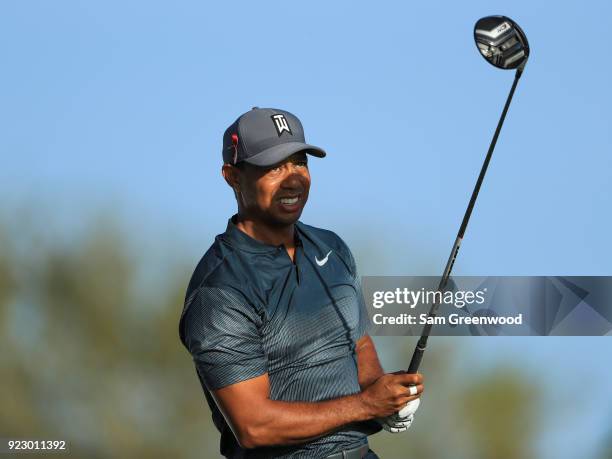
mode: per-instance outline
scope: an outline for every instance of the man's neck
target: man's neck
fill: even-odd
[[[287,249],[291,249],[295,246],[294,233],[295,229],[293,223],[285,226],[275,226],[269,225],[263,222],[239,215],[236,217],[236,227],[254,239],[267,244],[277,246],[284,245]]]

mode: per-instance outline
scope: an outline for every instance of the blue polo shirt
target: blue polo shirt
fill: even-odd
[[[335,233],[298,222],[295,226],[295,263],[291,260],[283,246],[268,245],[252,238],[237,228],[231,218],[224,233],[219,235],[197,266],[189,284],[179,327],[181,341],[191,354],[215,424],[221,434],[220,453],[229,458],[322,458],[334,452],[364,444],[367,438],[366,431],[359,424],[348,426],[332,434],[301,445],[250,449],[241,448],[211,396],[210,391],[268,373],[270,382],[270,399],[275,400],[312,402],[336,398],[360,392],[355,349],[356,341],[366,333],[368,319],[353,256],[345,243]]]

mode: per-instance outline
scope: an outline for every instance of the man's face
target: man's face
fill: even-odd
[[[243,165],[237,172],[238,194],[238,199],[245,215],[253,218],[260,219],[271,225],[286,225],[291,224],[298,220],[307,201],[310,185],[310,176],[307,164],[306,153],[300,152],[273,166],[267,167],[259,167],[248,164]]]

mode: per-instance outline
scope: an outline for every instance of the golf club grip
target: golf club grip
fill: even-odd
[[[425,349],[418,346],[417,347],[414,352],[411,360],[409,365],[407,373],[412,374],[413,374],[417,373],[423,356],[424,355],[424,351]]]

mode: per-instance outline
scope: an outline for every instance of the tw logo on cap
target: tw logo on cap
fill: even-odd
[[[279,137],[281,136],[283,132],[287,132],[291,135],[293,135],[291,130],[285,117],[283,114],[276,114],[271,116],[272,120],[274,121],[275,127]]]

